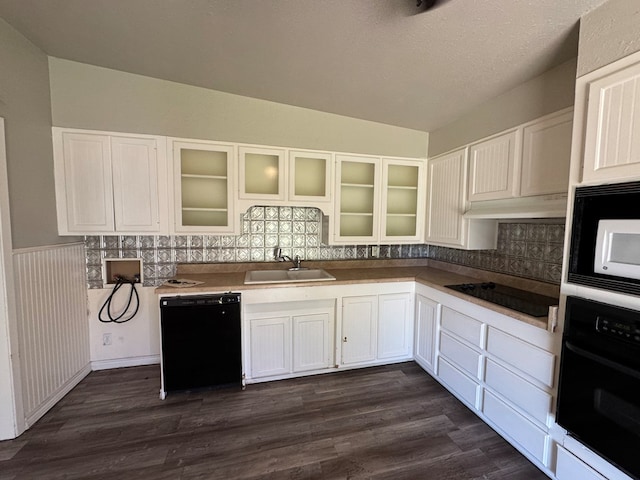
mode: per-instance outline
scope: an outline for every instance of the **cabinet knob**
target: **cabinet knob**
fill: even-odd
[[[346,344],[347,340],[347,338],[346,335],[343,339],[343,343],[344,341]]]

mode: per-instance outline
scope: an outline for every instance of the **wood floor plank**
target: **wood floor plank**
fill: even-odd
[[[116,479],[165,480],[274,480],[390,479],[487,480],[506,479],[539,480],[548,478],[413,362],[253,385],[242,392],[239,388],[172,393],[163,401],[159,399],[159,367],[153,366],[94,372],[87,377],[32,428],[16,440],[0,442],[0,480]]]

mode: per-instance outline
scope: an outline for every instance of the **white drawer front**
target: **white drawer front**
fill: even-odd
[[[477,401],[476,401],[479,385],[441,357],[438,358],[438,375],[443,382],[447,384],[452,392],[457,395],[466,402],[476,408]]]
[[[487,346],[487,351],[492,354],[546,385],[552,388],[554,375],[555,355],[541,349],[492,327],[489,327],[488,331]]]
[[[451,332],[468,341],[472,344],[482,348],[482,323],[472,318],[458,312],[447,307],[443,307],[442,312],[442,318],[441,323],[443,328]]]
[[[497,364],[489,359],[487,359],[485,374],[485,384],[529,414],[536,420],[544,424],[547,423],[548,415],[551,410],[552,402],[552,396],[548,393],[536,387],[511,371]]]
[[[484,396],[483,412],[488,419],[501,429],[518,444],[539,460],[543,461],[546,439],[546,433],[485,389]]]
[[[569,452],[565,449],[558,445],[557,451],[556,480],[607,480],[605,478]]]
[[[469,347],[456,340],[445,333],[441,333],[440,348],[440,353],[453,363],[461,368],[474,377],[479,379],[480,354]]]

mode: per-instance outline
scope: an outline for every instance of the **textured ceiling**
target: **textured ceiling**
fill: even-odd
[[[297,106],[426,131],[431,131],[452,121],[470,109],[577,55],[578,18],[605,0],[441,0],[431,11],[421,12],[414,0],[0,0],[0,16],[51,56]]]

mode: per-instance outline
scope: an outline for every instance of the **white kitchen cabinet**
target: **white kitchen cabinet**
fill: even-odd
[[[250,356],[251,360],[250,371],[251,378],[268,377],[282,375],[290,373],[292,364],[291,353],[291,318],[287,316],[274,316],[274,317],[250,319],[249,324],[250,346]]]
[[[342,359],[341,363],[345,365],[372,362],[376,359],[378,304],[378,299],[376,295],[365,295],[367,296],[345,297],[342,301],[342,333],[341,337],[342,345]]]
[[[104,132],[63,129],[54,127],[53,132],[58,223],[60,235],[97,234],[135,234],[166,233],[168,229],[167,179],[165,145],[161,138],[152,136],[119,134]]]
[[[469,146],[469,200],[473,201],[509,198],[516,196],[519,190],[520,170],[520,164],[518,157],[520,150],[521,133],[519,128],[482,141]]]
[[[399,294],[390,294],[380,295],[378,298],[379,306],[377,359],[388,359],[407,358],[412,356],[413,347],[412,343],[413,335],[413,308],[412,295],[408,293],[403,293]]]
[[[582,177],[583,182],[595,182],[636,180],[640,175],[640,99],[640,63],[637,56],[630,56],[605,67],[578,80],[577,89],[578,93],[583,92],[586,105],[586,120],[584,142],[584,155]]]
[[[523,132],[522,162],[520,188],[520,197],[560,193],[564,193],[568,191],[573,119],[573,110],[569,109],[556,114],[548,115],[524,126]]]
[[[435,377],[455,395],[504,436],[513,445],[543,468],[551,469],[551,454],[550,427],[553,422],[554,392],[553,385],[556,357],[553,352],[554,346],[553,333],[500,315],[470,302],[462,302],[457,298],[436,294],[435,295],[441,305],[440,325],[437,344]]]
[[[487,334],[487,344],[486,348],[487,352],[507,363],[513,368],[517,369],[523,374],[549,388],[553,386],[555,371],[555,364],[556,356],[549,352],[494,327],[489,327]]]
[[[336,155],[336,198],[333,243],[361,244],[385,242],[394,243],[418,243],[422,240],[425,197],[424,174],[424,162],[420,160],[409,160],[358,156]]]
[[[531,455],[540,462],[544,462],[546,449],[548,444],[548,435],[546,429],[541,428],[532,422],[498,397],[492,394],[490,390],[485,389],[484,394],[482,412],[487,419],[520,447]]]
[[[313,206],[319,208],[326,214],[332,213],[333,207],[334,154],[329,152],[279,149],[275,148],[244,145],[238,145],[239,168],[238,175],[238,204],[243,211],[254,205],[280,205]]]
[[[238,150],[239,162],[239,199],[258,201],[262,200],[280,202],[285,200],[286,196],[287,175],[285,150],[263,147],[240,146]]]
[[[332,316],[330,312],[320,312],[322,313],[300,314],[292,316],[293,332],[293,371],[296,372],[325,369],[331,367],[332,349],[333,343]]]
[[[377,241],[380,217],[379,213],[380,191],[380,159],[376,157],[368,157],[337,155],[336,160],[336,179],[335,232],[333,240],[336,243],[347,243],[351,244],[366,243]]]
[[[434,372],[435,363],[435,344],[438,319],[440,308],[438,303],[422,295],[416,294],[416,301],[415,324],[414,336],[415,340],[414,353],[415,361],[424,369],[432,373]]]
[[[311,300],[303,302],[278,302],[266,304],[253,304],[245,307],[244,317],[246,337],[245,342],[245,368],[248,381],[260,381],[294,377],[303,372],[327,370],[334,365],[333,359],[335,322],[335,300]]]
[[[413,322],[413,302],[411,293],[400,293],[396,294],[368,295],[343,298],[342,321],[342,364],[346,365],[370,363],[385,363],[389,361],[403,360],[412,358]]]
[[[447,387],[449,391],[466,404],[473,410],[477,408],[479,393],[481,389],[479,382],[475,379],[474,380],[452,364],[447,361],[447,357],[438,356],[437,363],[437,375],[439,380]]]
[[[170,139],[169,150],[173,152],[173,170],[175,203],[174,212],[174,231],[181,233],[234,233],[238,230],[239,222],[235,210],[234,180],[236,159],[234,146],[229,144],[220,144],[209,142],[200,142]]]
[[[380,242],[399,243],[416,243],[422,241],[424,226],[425,196],[425,163],[421,161],[388,159],[382,159],[382,193],[380,213],[381,224],[379,238]]]
[[[427,190],[428,194],[425,243],[464,249],[495,249],[497,244],[497,222],[493,220],[475,219],[464,218],[467,202],[466,196],[467,168],[467,147],[459,150],[429,159],[427,165]]]
[[[288,199],[295,205],[306,205],[331,204],[333,197],[333,179],[334,159],[332,153],[294,150],[288,152],[289,174]]]

